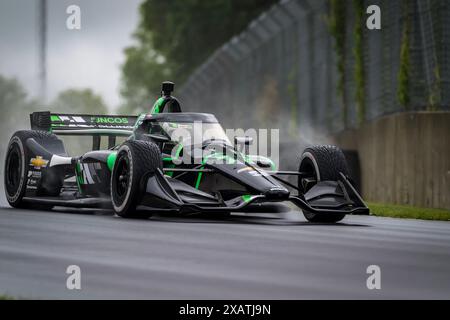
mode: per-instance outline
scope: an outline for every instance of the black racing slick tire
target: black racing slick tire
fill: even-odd
[[[312,146],[305,149],[301,157],[299,171],[309,173],[307,177],[299,177],[298,184],[299,189],[302,193],[306,193],[310,188],[320,181],[337,181],[340,177],[340,172],[341,172],[348,177],[348,168],[346,159],[341,149],[335,146],[329,145],[320,145],[316,146]],[[335,223],[342,220],[345,216],[345,214],[320,214],[303,211],[303,213],[306,219],[311,222],[328,223]]]
[[[29,138],[33,138],[40,144],[45,146],[46,144],[57,145],[61,147],[64,150],[62,143],[54,134],[42,131],[26,130],[22,130],[14,133],[9,142],[5,158],[4,177],[4,184],[5,194],[8,202],[12,207],[21,208],[30,208],[34,206],[26,203],[22,201],[27,189],[29,167],[30,159],[34,156],[27,147],[26,142]],[[50,209],[51,206],[42,207],[40,205],[38,209]]]
[[[162,162],[161,153],[157,145],[151,142],[137,140],[131,141],[125,142],[118,150],[116,159],[111,176],[111,197],[114,210],[118,216],[126,218],[147,218],[149,214],[140,212],[136,212],[136,208],[142,197],[143,193],[141,181],[143,177],[153,173],[158,169],[162,169]]]

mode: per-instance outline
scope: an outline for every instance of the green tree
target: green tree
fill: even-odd
[[[52,109],[56,110],[59,113],[104,114],[108,114],[108,109],[100,95],[95,94],[91,89],[69,89],[59,93],[59,94],[53,102],[52,105]]]
[[[122,67],[122,84],[121,93],[127,103],[119,108],[119,114],[135,114],[141,112],[144,108],[150,111],[150,107],[157,98],[161,82],[172,78],[172,74],[171,70],[168,66],[165,59],[162,55],[152,48],[150,34],[140,31],[134,35],[140,39],[140,45],[131,47],[125,49],[126,60]]]
[[[0,135],[4,138],[0,140],[0,159],[3,159],[5,150],[12,133],[18,130],[30,128],[29,114],[35,111],[41,111],[48,110],[63,113],[108,114],[108,109],[101,97],[89,89],[72,89],[66,90],[60,93],[49,106],[44,106],[36,100],[29,99],[23,87],[17,80],[6,78],[0,75],[0,110],[3,120],[0,126]],[[81,154],[90,149],[92,145],[91,139],[81,139],[78,137],[62,137],[66,147],[70,154],[75,155]]]
[[[363,0],[353,0],[353,5],[355,13],[354,38],[354,43],[353,52],[355,60],[354,73],[354,77],[356,86],[355,91],[356,104],[357,118],[357,122],[359,126],[366,120],[365,85],[364,49],[364,35],[363,26],[365,22],[365,9]]]
[[[108,114],[108,109],[102,98],[90,89],[69,89],[59,93],[52,103],[52,108],[55,112],[62,113],[95,114]],[[67,151],[70,155],[74,156],[83,154],[88,151],[92,150],[92,140],[90,137],[86,137],[64,136],[65,137],[60,137],[64,142]],[[106,148],[105,139],[103,139],[102,148]]]
[[[140,23],[134,35],[136,42],[134,46],[125,49],[126,60],[122,68],[123,73],[121,93],[125,99],[125,105],[121,108],[121,112],[135,112],[148,107],[159,93],[159,86],[162,81],[170,79],[179,84],[183,83],[196,67],[206,60],[214,51],[234,35],[239,33],[247,26],[249,22],[278,1],[274,0],[158,0],[145,0],[140,8]]]
[[[346,53],[346,15],[347,7],[346,9],[347,2],[340,0],[330,0],[330,13],[328,18],[328,22],[331,35],[335,38],[335,51],[336,53],[338,78],[337,83],[337,93],[340,99],[343,125],[346,128],[348,124],[348,110],[345,86],[347,80],[346,73],[346,62],[347,58]]]
[[[3,139],[0,139],[0,159],[4,160],[4,154],[10,137],[12,133],[20,129],[29,127],[29,119],[28,114],[33,111],[33,110],[38,103],[33,100],[29,100],[25,91],[22,86],[17,80],[5,77],[0,75],[0,113],[2,117],[2,121],[0,127],[0,135]],[[0,188],[4,187],[2,183]]]
[[[402,35],[400,53],[400,65],[398,75],[398,83],[397,94],[398,100],[400,104],[404,109],[408,109],[410,100],[409,92],[410,88],[410,75],[411,71],[410,58],[410,45],[411,19],[409,15],[409,10],[408,1],[404,0],[402,2],[402,6],[404,14],[403,18]]]
[[[0,133],[2,137],[8,137],[14,131],[23,126],[29,125],[29,119],[28,114],[33,111],[34,107],[39,103],[33,100],[29,100],[25,91],[21,84],[15,79],[7,78],[0,75],[0,111],[3,119],[0,128]],[[4,141],[6,139],[2,139],[2,144]]]

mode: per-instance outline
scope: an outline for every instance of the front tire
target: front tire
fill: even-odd
[[[158,169],[162,169],[162,160],[160,151],[157,145],[151,142],[135,140],[137,141],[127,141],[119,148],[111,177],[111,197],[114,210],[120,217],[129,218],[145,218],[150,215],[136,212],[136,208],[142,196],[143,190],[141,190],[141,181],[143,177],[149,174],[153,174]]]
[[[329,145],[321,145],[319,146],[312,146],[305,149],[301,157],[299,171],[308,173],[308,176],[299,178],[298,185],[301,192],[305,193],[315,185],[318,181],[336,181],[340,179],[339,171],[348,176],[348,168],[346,160],[342,150],[335,146]],[[306,219],[311,222],[328,223],[335,223],[342,220],[345,216],[345,214],[319,214],[303,211],[303,213]]]

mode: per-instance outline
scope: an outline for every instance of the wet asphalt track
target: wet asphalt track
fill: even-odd
[[[0,209],[0,293],[26,298],[84,298],[207,299],[290,299],[329,298],[333,299],[398,298],[450,298],[450,222],[432,222],[369,217],[348,217],[339,225],[317,225],[306,223],[300,213],[290,212],[276,215],[234,216],[229,219],[182,218],[158,216],[146,221],[120,219],[107,212],[41,211],[14,210],[3,205]],[[66,290],[66,267],[71,264],[79,265],[82,272],[81,291]],[[372,264],[380,265],[382,271],[381,290],[367,290],[366,285],[366,267]]]

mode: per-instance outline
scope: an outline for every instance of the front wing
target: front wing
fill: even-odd
[[[340,181],[325,181],[319,182],[306,193],[297,195],[279,198],[269,197],[265,195],[244,195],[225,201],[199,190],[189,186],[175,179],[165,176],[161,170],[157,170],[155,173],[144,178],[147,180],[141,204],[143,209],[159,209],[163,208],[182,213],[198,213],[203,212],[207,213],[238,212],[245,212],[248,207],[254,204],[273,202],[290,201],[300,209],[311,213],[328,214],[342,214],[365,215],[369,215],[369,210],[358,193],[347,178],[340,172]],[[282,174],[290,174],[285,172]]]

